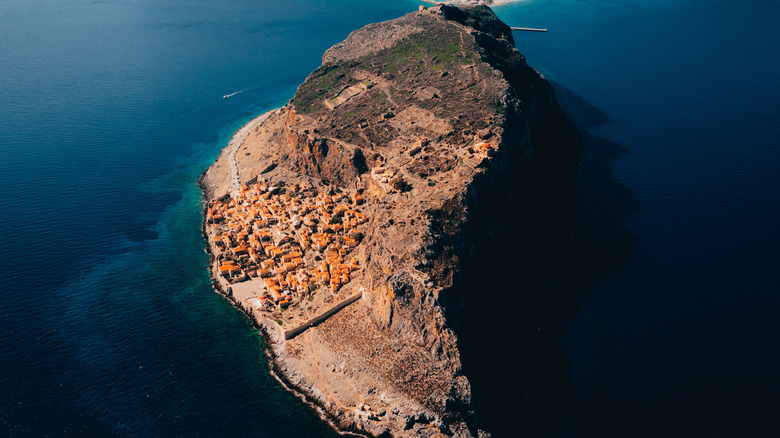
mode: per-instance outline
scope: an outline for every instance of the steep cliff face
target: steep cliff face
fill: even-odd
[[[327,412],[338,426],[377,435],[384,433],[400,436],[476,436],[490,431],[499,435],[511,431],[522,406],[523,367],[529,358],[538,316],[568,248],[569,208],[581,142],[580,135],[560,110],[548,83],[529,67],[515,47],[510,30],[487,7],[435,7],[360,29],[325,53],[322,66],[309,75],[288,106],[254,130],[236,156],[241,181],[262,178],[272,183],[307,182],[325,190],[340,188],[360,191],[365,198],[364,212],[371,218],[358,252],[364,266],[351,285],[363,298],[300,336],[271,346],[280,376]],[[203,179],[216,196],[227,193],[228,154],[223,154]],[[354,406],[371,404],[371,415]]]

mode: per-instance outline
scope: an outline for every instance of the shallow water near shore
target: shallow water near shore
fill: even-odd
[[[0,328],[0,436],[328,436],[333,433],[311,410],[269,376],[260,338],[244,317],[211,289],[200,226],[201,208],[196,179],[244,121],[285,102],[321,59],[321,53],[357,27],[416,9],[417,1],[226,1],[184,0],[101,2],[41,0],[0,4],[0,103],[0,185],[4,207],[0,220]],[[562,105],[589,134],[578,190],[575,253],[541,336],[523,426],[529,436],[772,436],[780,429],[772,408],[780,385],[775,347],[780,336],[776,267],[780,243],[778,227],[780,108],[780,43],[774,34],[780,7],[771,1],[671,2],[529,0],[495,9],[510,26],[548,27],[549,33],[514,33],[519,50],[556,85]]]
[[[256,115],[285,103],[305,76],[321,62],[322,52],[354,29],[377,20],[393,18],[414,8],[416,4],[400,2],[341,2],[338,8],[321,1],[278,2],[264,1],[185,1],[83,2],[41,1],[0,5],[2,63],[0,73],[0,185],[5,208],[0,223],[1,287],[0,322],[4,330],[0,345],[0,436],[329,436],[333,433],[308,406],[286,391],[269,375],[260,337],[244,317],[211,289],[201,231],[201,204],[196,179],[214,159],[236,129]]]

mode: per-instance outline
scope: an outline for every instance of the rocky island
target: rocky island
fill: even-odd
[[[520,1],[521,0],[423,0],[424,2],[434,4],[462,5],[476,5],[497,6],[509,3]]]
[[[274,372],[284,384],[314,405],[336,428],[370,436],[504,436],[515,430],[522,414],[526,367],[545,305],[554,289],[556,274],[569,249],[572,195],[582,138],[556,103],[552,89],[515,48],[511,31],[487,6],[436,6],[357,30],[324,54],[322,66],[309,75],[287,106],[259,117],[243,128],[200,180],[206,199],[205,231],[216,287],[262,329]]]

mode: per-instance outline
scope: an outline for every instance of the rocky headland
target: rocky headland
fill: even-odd
[[[516,2],[522,0],[423,0],[424,2],[434,4],[462,5],[476,5],[495,6],[499,6],[504,4]]]
[[[572,195],[582,138],[556,103],[552,88],[515,48],[511,32],[488,7],[439,5],[357,30],[323,54],[323,64],[308,76],[288,105],[249,124],[201,178],[208,207],[206,229],[216,285],[263,329],[274,372],[288,386],[316,406],[337,428],[374,436],[515,436],[522,413],[527,367],[545,305],[555,287],[556,272],[568,253]]]

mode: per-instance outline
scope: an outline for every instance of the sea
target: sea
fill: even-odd
[[[287,102],[327,49],[361,26],[416,10],[420,2],[409,0],[28,0],[0,1],[0,437],[87,436],[322,437],[337,436],[313,409],[288,392],[269,374],[262,340],[247,319],[211,289],[201,229],[202,200],[196,181],[243,122]],[[554,86],[558,100],[587,138],[576,193],[573,248],[538,336],[517,437],[766,437],[780,435],[780,294],[780,37],[780,2],[771,0],[527,0],[494,8],[499,17],[512,26],[547,28],[548,33],[514,32],[517,47]]]

